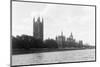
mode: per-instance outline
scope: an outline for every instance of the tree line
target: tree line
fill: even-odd
[[[56,41],[57,40],[52,39],[48,39],[44,40],[44,41],[40,39],[36,39],[35,37],[27,35],[22,35],[20,36],[15,36],[17,37],[12,36],[12,49],[30,49],[37,48],[35,49],[40,48],[38,49],[45,48],[58,48],[59,46]],[[76,42],[64,42],[62,46],[63,46],[63,48],[69,47],[70,49],[70,47],[79,48],[84,48],[82,47],[89,48],[94,48],[94,46],[84,45],[80,44]]]
[[[36,39],[35,37],[26,35],[21,35],[23,36],[15,36],[17,37],[12,36],[12,49],[25,49],[38,48],[58,48],[58,46],[55,40],[51,39],[46,39],[48,40],[43,41],[40,39]]]

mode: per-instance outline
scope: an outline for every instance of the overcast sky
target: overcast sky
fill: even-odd
[[[95,45],[95,9],[94,7],[84,6],[65,5],[52,4],[36,3],[17,2],[12,2],[12,34],[13,36],[25,34],[28,35],[33,35],[33,18],[36,17],[36,18],[40,16],[41,17],[43,17],[44,21],[44,39],[51,38],[55,39],[56,36],[61,35],[61,32],[63,32],[63,33],[66,37],[70,37],[69,36],[72,31],[74,37],[77,41],[79,40],[83,40],[84,43],[89,43],[87,44]]]

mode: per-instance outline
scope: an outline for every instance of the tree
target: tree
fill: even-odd
[[[58,45],[56,41],[52,39],[47,39],[47,41],[46,39],[44,43],[47,48],[58,48]]]

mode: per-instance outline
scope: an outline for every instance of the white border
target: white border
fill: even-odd
[[[0,46],[1,44],[0,49],[0,67],[9,67],[10,61],[10,0],[0,0]],[[99,31],[100,27],[100,1],[98,0],[34,0],[35,1],[51,2],[64,3],[68,3],[79,4],[83,4],[96,5],[97,7],[97,62],[92,62],[80,63],[76,63],[64,64],[60,64],[46,65],[38,65],[41,67],[48,67],[46,66],[51,67],[81,67],[79,66],[84,67],[88,66],[91,67],[99,67],[100,61],[100,51],[99,53],[100,49],[100,29]],[[32,66],[26,66],[29,67],[34,67]],[[31,1],[33,1],[31,0],[29,0]]]

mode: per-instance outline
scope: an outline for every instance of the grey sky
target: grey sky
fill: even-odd
[[[72,34],[73,32],[74,37],[77,41],[79,40],[83,40],[84,43],[88,43],[92,45],[95,45],[95,9],[94,7],[84,6],[65,5],[52,4],[36,3],[17,2],[13,2],[12,5],[12,33],[14,36],[19,35],[25,34],[30,35],[34,34],[33,33],[33,18],[35,17],[37,18],[38,16],[43,17],[44,21],[44,39],[50,38],[54,38],[53,39],[57,36],[61,34],[62,31],[66,37],[68,37],[72,31]]]

